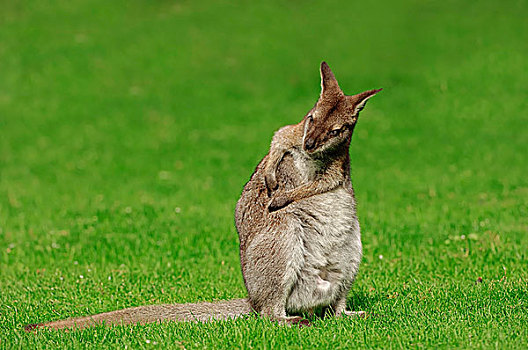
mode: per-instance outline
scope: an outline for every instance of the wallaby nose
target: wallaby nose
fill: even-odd
[[[305,140],[305,142],[304,146],[305,150],[309,150],[308,151],[313,149],[315,145],[315,141],[313,139],[309,138]]]

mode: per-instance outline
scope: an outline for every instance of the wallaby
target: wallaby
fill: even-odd
[[[323,61],[320,68],[322,89],[317,103],[298,124],[283,127],[275,133],[269,152],[259,164],[244,188],[235,210],[235,222],[239,237],[241,268],[249,298],[207,303],[142,306],[89,316],[26,326],[28,331],[41,327],[57,329],[68,328],[82,328],[98,324],[113,325],[154,322],[167,320],[180,321],[205,321],[234,318],[247,314],[256,313],[284,323],[307,323],[299,314],[330,311],[337,315],[361,315],[365,313],[346,311],[346,298],[357,273],[362,254],[359,223],[356,215],[354,194],[350,177],[349,146],[358,115],[369,99],[382,89],[372,90],[351,96],[344,95],[328,65]]]

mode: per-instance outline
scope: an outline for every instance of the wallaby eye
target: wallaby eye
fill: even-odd
[[[336,136],[340,133],[341,129],[336,129],[329,131],[328,135],[331,137],[335,137]]]

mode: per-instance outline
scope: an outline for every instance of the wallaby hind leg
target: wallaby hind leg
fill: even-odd
[[[255,311],[266,317],[276,320],[282,323],[294,324],[303,323],[304,318],[297,316],[288,316],[286,312],[287,298],[296,280],[295,260],[295,254],[303,254],[297,251],[301,247],[292,240],[297,236],[294,230],[286,225],[278,225],[272,232],[259,235],[251,242],[246,251],[244,274],[250,302]]]
[[[285,304],[281,303],[274,306],[273,305],[269,305],[264,306],[260,314],[265,317],[267,317],[273,320],[278,322],[279,324],[292,325],[298,325],[299,327],[306,326],[310,326],[310,321],[300,316],[288,316],[285,311]]]
[[[366,318],[366,312],[364,311],[350,311],[346,310],[340,314],[343,316],[350,317],[362,318]]]
[[[335,316],[338,317],[346,316],[349,317],[356,317],[363,318],[367,317],[365,311],[350,311],[346,310],[346,303],[348,291],[344,292],[343,292],[341,296],[332,307],[335,312]]]
[[[299,316],[288,316],[286,312],[286,302],[288,287],[283,282],[275,279],[275,283],[270,283],[257,290],[252,290],[249,295],[249,299],[254,309],[262,316],[276,321],[282,324],[292,324],[307,325],[307,320]]]

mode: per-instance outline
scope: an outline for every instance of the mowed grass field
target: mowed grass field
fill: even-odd
[[[522,1],[437,1],[316,2],[136,1],[3,1],[0,6],[0,348],[342,348],[528,348],[528,86],[527,3]],[[23,325],[147,304],[196,302],[245,297],[232,212],[242,188],[267,150],[274,130],[299,121],[315,102],[319,93],[318,66],[326,59],[347,94],[383,87],[362,113],[351,146],[352,172],[364,242],[364,259],[349,298],[349,308],[369,312],[368,319],[315,319],[311,328],[286,327],[258,318],[203,324],[170,323],[64,332],[42,331],[30,335],[22,330]]]

